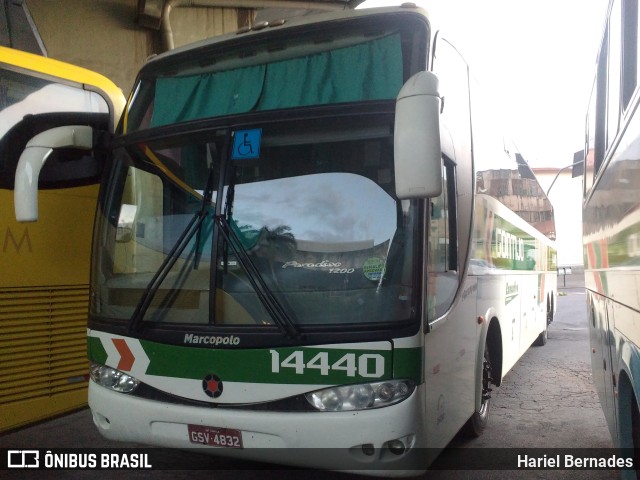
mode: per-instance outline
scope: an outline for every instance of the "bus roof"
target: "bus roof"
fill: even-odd
[[[349,9],[294,17],[273,22],[261,22],[249,28],[213,37],[179,47],[156,56],[149,60],[146,65],[142,67],[142,72],[149,66],[152,70],[157,62],[161,62],[174,56],[215,45],[234,39],[240,39],[248,36],[259,35],[267,31],[293,28],[302,26],[349,19],[369,17],[385,13],[408,14],[412,13],[420,15],[429,20],[428,10],[408,3],[400,6],[362,9],[355,10]]]

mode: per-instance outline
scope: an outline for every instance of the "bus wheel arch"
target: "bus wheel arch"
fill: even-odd
[[[486,343],[491,358],[492,366],[492,383],[496,386],[500,386],[502,377],[503,354],[502,343],[502,336],[499,322],[497,318],[493,317],[490,322],[487,332]]]
[[[544,327],[536,339],[533,343],[534,346],[543,346],[547,344],[549,326],[553,320],[553,313],[554,309],[553,300],[553,296],[549,293],[546,300],[546,317],[544,323]]]
[[[618,403],[617,408],[619,413],[618,418],[618,429],[619,447],[625,449],[636,449],[640,448],[640,409],[636,394],[633,389],[632,383],[626,371],[622,370],[619,374],[618,385]]]
[[[543,346],[547,344],[548,336],[548,323],[544,324],[544,328],[533,343],[534,346]]]
[[[631,430],[633,453],[634,451],[634,457],[633,461],[634,465],[640,464],[640,410],[636,396],[632,394],[631,403],[632,414],[631,418],[632,432]]]
[[[483,432],[488,422],[491,394],[491,385],[499,386],[501,377],[502,355],[502,343],[500,330],[498,320],[494,317],[491,321],[487,330],[482,356],[479,360],[482,362],[479,374],[479,394],[480,398],[479,405],[465,425],[465,432],[468,437],[479,437]]]

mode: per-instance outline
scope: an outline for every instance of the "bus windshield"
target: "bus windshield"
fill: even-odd
[[[105,215],[101,216],[93,278],[98,286],[94,314],[124,322],[143,311],[139,319],[145,326],[171,323],[268,326],[279,322],[273,308],[296,326],[381,324],[409,321],[414,310],[414,270],[419,263],[413,261],[414,209],[394,197],[392,112],[383,115],[292,121],[273,121],[237,130],[227,128],[129,144],[116,152],[114,174]]]

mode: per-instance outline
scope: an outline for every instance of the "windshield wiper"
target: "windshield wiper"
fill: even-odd
[[[195,234],[197,233],[195,249],[194,269],[197,268],[201,254],[200,241],[201,243],[201,228],[204,221],[209,214],[207,207],[211,202],[213,187],[213,179],[214,175],[213,168],[211,168],[201,203],[199,209],[195,213],[167,255],[147,286],[136,306],[128,325],[128,331],[131,332],[138,328],[159,288]]]
[[[230,246],[239,262],[245,272],[250,283],[257,295],[260,302],[267,311],[281,331],[291,339],[300,339],[302,336],[294,322],[269,288],[260,273],[243,246],[240,239],[225,216],[221,215],[214,218],[223,236],[226,243]]]
[[[241,240],[231,226],[233,205],[235,194],[235,167],[230,167],[230,181],[225,195],[224,210],[221,215],[216,215],[214,220],[222,234],[224,242],[230,246],[244,271],[260,302],[267,311],[283,334],[292,339],[300,339],[302,336],[294,322],[270,289],[253,261],[247,253]],[[227,262],[227,247],[223,244],[223,261],[225,270]]]
[[[201,225],[207,215],[206,208],[207,205],[211,204],[214,184],[214,171],[213,166],[209,169],[209,174],[203,195],[203,197],[199,212],[202,217],[200,221],[200,225],[197,229],[196,243],[195,246],[194,270],[198,268],[202,253],[202,247],[201,243],[202,231]]]

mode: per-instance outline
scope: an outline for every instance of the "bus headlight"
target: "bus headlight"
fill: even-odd
[[[415,383],[410,380],[389,380],[389,381],[333,387],[305,394],[307,401],[319,411],[350,411],[384,407],[398,403],[409,397],[415,388]]]
[[[140,382],[139,380],[121,371],[103,365],[92,363],[90,367],[90,378],[96,383],[104,387],[123,393],[130,393],[136,389]]]

